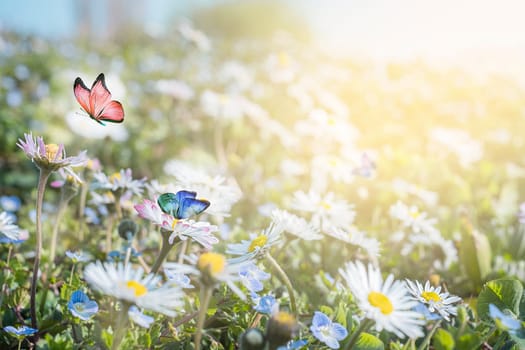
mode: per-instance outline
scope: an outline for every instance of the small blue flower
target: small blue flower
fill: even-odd
[[[241,268],[239,272],[239,276],[241,277],[241,281],[248,290],[252,292],[258,292],[263,289],[263,285],[261,281],[269,279],[271,275],[261,270],[252,262],[246,264]]]
[[[426,305],[422,303],[418,303],[413,309],[415,311],[419,313],[423,316],[425,320],[430,321],[438,320],[442,318],[439,314],[440,313],[436,313],[430,312]]]
[[[176,273],[172,271],[166,269],[165,273],[167,280],[171,283],[180,287],[184,289],[189,289],[194,288],[189,277],[181,273]]]
[[[521,327],[521,322],[517,319],[511,315],[503,312],[497,307],[493,304],[489,304],[489,314],[495,322],[497,327],[500,329],[507,331],[512,334],[516,334],[516,333]]]
[[[87,206],[84,210],[84,214],[86,218],[86,222],[90,224],[98,225],[101,222],[98,216],[97,211],[92,208],[88,207]]]
[[[19,210],[21,206],[21,200],[16,196],[1,196],[0,199],[0,207],[5,211],[13,213]]]
[[[264,314],[271,314],[274,308],[277,303],[277,301],[274,296],[270,295],[268,295],[261,297],[258,301],[258,305],[257,305],[253,308],[258,312]]]
[[[331,349],[339,349],[339,341],[347,337],[348,333],[347,331],[341,324],[332,322],[323,312],[316,311],[312,320],[312,324],[310,329],[315,338],[324,343]]]
[[[74,263],[82,262],[86,262],[90,260],[92,258],[90,254],[82,252],[83,251],[77,251],[73,252],[69,250],[68,249],[65,253],[67,257],[68,257],[73,260]]]
[[[98,305],[95,300],[90,300],[86,294],[79,289],[72,294],[70,299],[68,303],[68,308],[73,315],[83,320],[87,320],[98,312]]]
[[[20,230],[18,236],[18,238],[16,239],[11,238],[5,235],[0,233],[0,244],[19,244],[25,242],[29,237],[29,232],[26,230]]]
[[[128,311],[128,315],[131,320],[135,323],[144,328],[149,328],[152,322],[153,323],[154,322],[154,318],[150,316],[148,316],[144,314],[135,306],[131,306]]]
[[[300,340],[292,340],[288,342],[286,346],[281,346],[276,350],[297,350],[302,348],[308,344],[308,341],[304,339]]]
[[[38,332],[38,330],[26,326],[22,326],[18,328],[16,328],[12,326],[6,326],[8,327],[4,327],[4,332],[5,331],[14,336],[18,338],[22,338],[26,336],[32,335]]]

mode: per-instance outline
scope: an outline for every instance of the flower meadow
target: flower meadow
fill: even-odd
[[[0,349],[345,349],[525,349],[525,203],[525,167],[523,130],[525,89],[511,78],[433,67],[422,62],[378,64],[332,57],[280,32],[266,39],[234,39],[206,32],[185,21],[163,40],[139,33],[115,46],[81,42],[57,42],[0,31],[0,316]]]

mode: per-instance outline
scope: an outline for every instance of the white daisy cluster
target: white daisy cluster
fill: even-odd
[[[435,226],[438,221],[434,218],[428,218],[426,213],[421,211],[415,206],[408,206],[399,200],[398,202],[390,207],[390,216],[399,221],[402,227],[393,236],[393,241],[399,241],[404,240],[401,254],[406,256],[417,246],[438,246],[442,251],[444,257],[442,260],[436,259],[433,266],[438,269],[448,269],[454,263],[458,261],[458,252],[453,242],[444,238]]]

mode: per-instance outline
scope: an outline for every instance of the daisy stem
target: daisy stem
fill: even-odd
[[[439,320],[434,324],[432,328],[426,335],[424,339],[417,349],[420,350],[426,349],[428,345],[430,341],[430,340],[434,334],[441,324],[442,320]]]
[[[353,347],[356,343],[358,339],[360,334],[367,330],[372,326],[373,322],[372,320],[368,319],[364,319],[359,325],[355,332],[352,334],[348,342],[344,348],[343,350],[349,350],[353,348]]]
[[[51,173],[52,172],[44,168],[40,168],[39,180],[37,190],[36,215],[36,242],[34,263],[31,283],[30,296],[30,311],[32,328],[37,329],[36,294],[39,267],[42,248],[42,210],[44,194],[47,182]],[[34,342],[38,341],[38,336],[34,335]]]
[[[123,302],[120,306],[120,310],[119,310],[115,326],[115,330],[112,342],[111,350],[115,350],[118,349],[125,335],[127,329],[128,321],[128,311],[131,305]]]
[[[84,213],[87,199],[88,189],[88,185],[84,183],[81,184],[80,201],[78,214],[79,232],[79,239],[81,242],[84,238],[84,231],[83,233],[84,228],[85,218]]]
[[[196,331],[194,339],[195,350],[200,350],[201,346],[202,333],[205,320],[209,303],[211,299],[213,288],[213,286],[205,286],[201,291],[201,303],[196,327]]]
[[[156,274],[167,256],[170,251],[172,246],[170,245],[169,240],[169,235],[165,232],[161,231],[162,241],[162,245],[157,259],[155,263],[151,269],[150,273]]]
[[[23,339],[20,339],[18,343],[18,350],[22,349],[21,348],[21,346]]]
[[[131,258],[131,253],[132,249],[131,244],[127,247],[126,252],[126,253],[124,265],[125,267],[129,264],[130,256]]]
[[[294,315],[297,315],[297,310],[294,292],[293,289],[291,282],[284,270],[283,270],[274,258],[268,252],[266,255],[266,260],[269,261],[273,268],[275,269],[279,276],[281,280],[285,285],[289,294],[291,310]]]

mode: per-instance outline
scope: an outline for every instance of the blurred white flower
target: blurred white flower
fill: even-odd
[[[328,193],[323,196],[312,190],[307,193],[301,191],[295,192],[291,205],[292,209],[311,213],[311,222],[317,227],[324,231],[336,228],[347,228],[353,223],[355,216],[355,212],[352,205],[348,204],[345,200],[340,200],[333,198],[336,196],[332,193]]]
[[[153,185],[148,188],[158,193],[149,193],[153,196],[167,192],[171,192],[175,193],[181,190],[193,191],[199,193],[199,195],[210,202],[210,206],[206,211],[208,214],[221,217],[230,216],[231,207],[241,198],[242,193],[236,182],[233,178],[226,178],[220,175],[212,175],[201,169],[187,162],[178,160],[168,160],[164,166],[164,172],[169,175],[174,177],[175,181],[173,185],[161,185],[156,182],[152,182]]]
[[[171,79],[173,80],[159,80],[155,83],[155,87],[158,92],[171,96],[176,99],[185,101],[193,98],[195,94],[193,89],[189,85],[184,82],[177,80]]]

